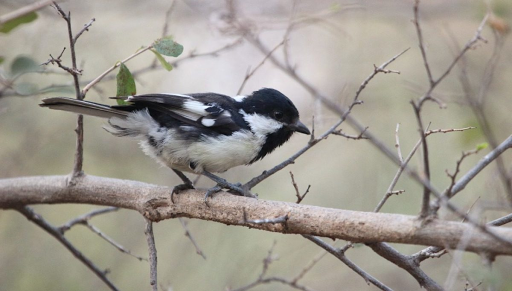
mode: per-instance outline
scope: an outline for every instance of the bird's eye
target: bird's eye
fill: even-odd
[[[277,111],[275,111],[274,114],[275,119],[277,120],[281,120],[284,116],[283,112]]]

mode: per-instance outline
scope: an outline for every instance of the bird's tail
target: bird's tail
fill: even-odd
[[[112,108],[110,106],[93,102],[63,97],[54,97],[52,98],[47,98],[42,100],[41,107],[47,107],[51,109],[66,111],[93,116],[104,118],[110,118],[115,117],[123,119],[128,116],[129,112],[124,111]]]

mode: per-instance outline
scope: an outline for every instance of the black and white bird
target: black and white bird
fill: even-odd
[[[43,99],[41,106],[49,108],[105,118],[108,118],[109,125],[104,127],[107,131],[116,136],[128,136],[138,138],[143,151],[160,163],[172,169],[184,180],[185,184],[175,187],[175,192],[193,187],[182,171],[205,175],[220,184],[206,193],[205,199],[214,192],[226,187],[239,193],[241,189],[212,174],[226,171],[235,166],[251,164],[261,159],[287,141],[294,132],[310,134],[309,130],[299,119],[299,113],[290,99],[275,89],[263,88],[247,96],[237,96],[233,98],[228,96],[214,93],[178,94],[149,94],[111,98],[125,100],[128,105],[116,105],[112,106],[69,98],[61,97]]]

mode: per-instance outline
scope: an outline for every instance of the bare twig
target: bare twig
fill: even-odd
[[[146,236],[148,247],[149,256],[150,270],[150,284],[152,288],[153,291],[158,291],[157,278],[157,249],[156,249],[154,237],[153,232],[152,223],[149,219],[145,218],[146,222],[146,226],[144,232]]]
[[[96,216],[112,212],[119,210],[119,208],[117,207],[106,207],[108,208],[98,209],[94,210],[90,212],[80,216],[69,221],[63,225],[57,228],[61,234],[63,234],[70,229],[75,225],[80,224],[85,224],[92,218]]]
[[[450,185],[444,193],[449,199],[452,195],[452,190],[456,182],[456,180],[457,176],[460,171],[460,166],[463,160],[467,157],[474,154],[477,154],[481,149],[478,148],[473,150],[463,152],[459,160],[457,160],[455,170],[453,174],[450,174],[447,169],[446,171],[446,175],[447,174],[451,181]]]
[[[320,254],[315,257],[292,279],[292,282],[296,283],[306,275],[320,260],[328,254],[328,252],[326,251],[322,251]]]
[[[302,236],[311,241],[328,252],[330,253],[341,261],[351,269],[362,277],[368,284],[372,284],[381,290],[391,291],[392,289],[385,285],[375,278],[366,272],[356,265],[346,257],[344,253],[330,245],[326,243],[318,237],[310,235],[304,235]]]
[[[73,43],[76,44],[77,41],[80,36],[86,31],[88,31],[89,27],[91,27],[93,23],[95,20],[95,18],[92,18],[90,22],[84,25],[84,27],[77,33],[73,39]]]
[[[465,188],[468,183],[483,169],[489,164],[502,154],[505,150],[512,148],[512,134],[504,141],[492,151],[479,161],[478,164],[469,171],[461,178],[453,186],[451,190],[452,196],[453,196]]]
[[[395,147],[397,150],[397,154],[399,159],[402,165],[404,162],[400,146],[399,135],[399,128],[400,124],[398,122],[396,127],[395,134]]]
[[[121,252],[129,255],[139,260],[140,261],[148,261],[148,259],[143,257],[138,256],[131,253],[131,251],[125,248],[124,247],[102,232],[96,227],[88,222],[85,222],[84,225],[90,229],[93,232],[99,236],[117,249]]]
[[[239,95],[242,91],[246,83],[254,74],[265,62],[276,50],[284,44],[285,40],[283,40],[278,44],[270,51],[268,53],[256,67],[252,70],[251,71],[249,66],[249,68],[244,79],[237,92],[237,95]]]
[[[366,86],[379,72],[376,68],[362,83],[356,92],[352,103],[347,110],[343,110],[336,104],[327,98],[321,97],[320,93],[301,78],[294,72],[290,72],[286,67],[286,66],[270,55],[269,58],[273,63],[291,76],[302,85],[316,97],[325,102],[332,105],[331,109],[337,108],[341,118],[323,134],[318,138],[313,139],[313,134],[312,138],[307,145],[289,158],[271,169],[264,172],[260,175],[247,182],[243,187],[246,189],[250,189],[269,177],[295,161],[299,157],[323,139],[325,139],[341,125],[348,117],[351,110],[355,105],[360,104],[358,99],[361,92]],[[391,63],[406,52],[409,49],[406,49],[381,65],[377,68],[383,70]],[[268,54],[268,52],[258,39],[253,37],[249,39],[259,49],[266,54]],[[364,132],[365,128],[359,131]]]
[[[475,127],[470,126],[472,127],[468,127],[457,129],[444,129],[428,130],[425,132],[425,136],[429,136],[430,134],[437,133],[444,133],[457,132],[461,132],[467,130],[473,129],[477,128]]]
[[[344,137],[348,139],[358,140],[362,139],[366,139],[368,138],[364,137],[364,134],[368,128],[367,126],[366,129],[364,131],[360,132],[360,134],[356,136],[354,135],[345,134],[341,129],[337,130],[331,133],[334,135],[336,135]]]
[[[427,58],[426,51],[423,38],[422,32],[419,20],[419,6],[420,0],[415,0],[415,3],[413,11],[414,11],[414,22],[419,42],[419,46],[422,56],[424,65],[427,73],[428,79],[430,86],[433,86],[434,82],[430,68]]]
[[[281,283],[290,287],[297,290],[308,291],[314,291],[309,288],[305,286],[298,284],[296,280],[290,280],[280,277],[272,276],[274,277],[266,277],[267,272],[270,265],[273,261],[277,260],[277,256],[274,255],[273,252],[276,243],[275,240],[268,252],[267,256],[263,260],[263,265],[261,273],[255,281],[250,283],[245,286],[234,289],[227,288],[228,291],[244,291],[249,290],[260,285],[276,282]]]
[[[152,46],[154,45],[149,45],[149,46],[138,50],[137,52],[131,55],[120,62],[118,62],[101,74],[93,80],[91,81],[83,88],[82,93],[85,96],[90,89],[96,84],[101,81],[104,77],[118,67],[123,63],[125,63],[142,53],[154,47]]]
[[[403,255],[387,244],[385,243],[371,243],[367,244],[370,248],[378,254],[390,261],[394,264],[401,268],[405,270],[414,277],[421,287],[427,290],[445,290],[426,274],[420,269],[419,265],[414,260],[407,256]]]
[[[204,253],[199,247],[197,243],[191,233],[188,227],[187,223],[184,218],[178,218],[182,226],[185,231],[185,236],[188,237],[191,242],[195,248],[196,249],[196,253],[201,256],[205,261],[206,259],[206,257]]]
[[[421,107],[417,104],[411,101],[416,117],[418,123],[420,135],[423,147],[423,154],[424,178],[428,181],[430,181],[430,170],[429,155],[424,126],[421,117]],[[425,186],[424,187],[422,203],[421,211],[419,217],[425,219],[429,214],[430,192],[429,187]],[[416,3],[419,3],[419,0],[417,0]],[[415,5],[415,11],[417,8]]]
[[[76,36],[73,36],[71,25],[71,15],[69,11],[67,15],[55,1],[53,5],[56,9],[62,18],[66,21],[67,25],[68,35],[70,47],[72,66],[71,70],[66,70],[71,74],[73,78],[76,96],[76,99],[81,100],[85,99],[85,93],[80,91],[80,85],[78,77],[81,73],[77,66],[75,45],[79,37],[91,26],[94,21],[94,18],[87,24],[84,27]],[[81,177],[83,174],[83,141],[84,137],[83,120],[83,115],[78,115],[77,120],[77,125],[75,130],[76,134],[76,147],[73,170],[70,182],[70,184],[76,183],[75,179]],[[59,61],[58,63],[59,67],[62,67]],[[58,59],[60,60],[60,55]]]
[[[51,235],[55,238],[69,250],[77,259],[85,265],[99,278],[112,290],[118,290],[116,286],[106,277],[107,271],[100,270],[95,264],[86,257],[67,240],[61,233],[59,229],[55,227],[50,224],[39,215],[33,211],[29,206],[23,206],[25,207],[16,208],[16,210],[25,216],[29,220],[33,222]]]
[[[301,203],[301,202],[309,192],[311,185],[308,185],[308,186],[305,192],[301,195],[299,191],[297,183],[295,181],[293,173],[290,170],[291,181],[292,179],[292,184],[295,190],[297,199],[296,203],[298,204]]]

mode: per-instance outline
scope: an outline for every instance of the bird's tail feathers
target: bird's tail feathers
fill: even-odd
[[[110,118],[114,117],[121,118],[125,118],[128,116],[129,112],[111,108],[110,106],[88,101],[74,99],[70,98],[62,97],[55,97],[43,99],[40,106],[45,107],[52,109],[65,111],[104,118]]]

